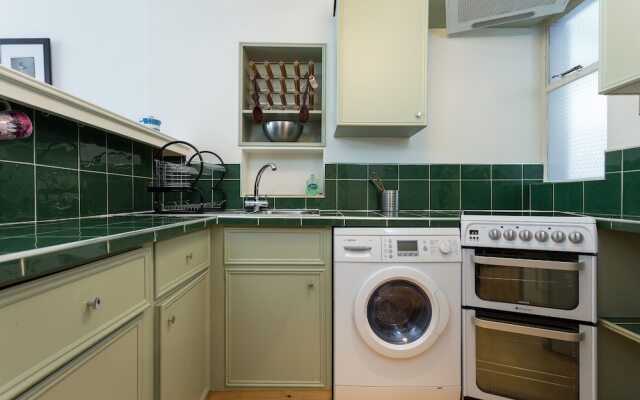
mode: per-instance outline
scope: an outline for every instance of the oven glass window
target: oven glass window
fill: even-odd
[[[527,305],[566,310],[575,309],[579,303],[578,271],[567,271],[490,265],[475,263],[475,287],[477,295],[481,300]]]
[[[476,327],[476,384],[483,392],[514,399],[525,400],[577,400],[579,396],[579,348],[578,343],[563,341]]]
[[[432,306],[426,293],[418,286],[410,282],[402,280],[396,280],[381,284],[371,295],[367,307],[367,316],[370,327],[376,335],[386,342],[394,344],[405,344],[413,342],[421,337],[427,330],[431,321],[432,313]]]

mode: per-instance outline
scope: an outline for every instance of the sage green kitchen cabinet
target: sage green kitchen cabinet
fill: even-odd
[[[302,229],[226,228],[224,233],[225,325],[225,387],[230,388],[268,387],[277,388],[331,388],[331,229]]]
[[[338,2],[337,19],[337,126],[335,136],[376,136],[409,137],[425,127],[427,122],[427,74],[428,0],[342,0]]]
[[[209,272],[205,271],[163,300],[156,304],[156,398],[163,400],[197,400],[205,397],[209,390],[209,306],[210,302],[209,283]]]
[[[599,71],[600,85],[599,90],[601,94],[640,94],[640,31],[637,26],[640,19],[640,2],[624,0],[600,0],[600,50]]]

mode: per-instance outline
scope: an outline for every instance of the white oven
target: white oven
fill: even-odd
[[[485,310],[464,309],[463,314],[463,388],[464,396],[476,399],[491,400],[517,399],[522,400],[594,400],[597,396],[595,373],[596,369],[596,326],[570,321],[563,321],[526,315]]]

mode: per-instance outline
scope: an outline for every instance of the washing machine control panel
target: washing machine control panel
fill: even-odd
[[[384,261],[423,262],[444,261],[442,260],[453,261],[460,260],[461,256],[460,247],[460,239],[456,236],[382,236],[382,257]]]

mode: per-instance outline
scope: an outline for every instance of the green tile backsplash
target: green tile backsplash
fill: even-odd
[[[136,211],[148,211],[153,209],[152,195],[145,190],[152,180],[153,156],[153,147],[94,127],[80,124],[75,121],[17,104],[11,103],[12,109],[21,110],[30,116],[34,124],[34,132],[30,138],[22,140],[0,141],[0,186],[5,194],[0,215],[0,223],[9,223],[54,220]]]

